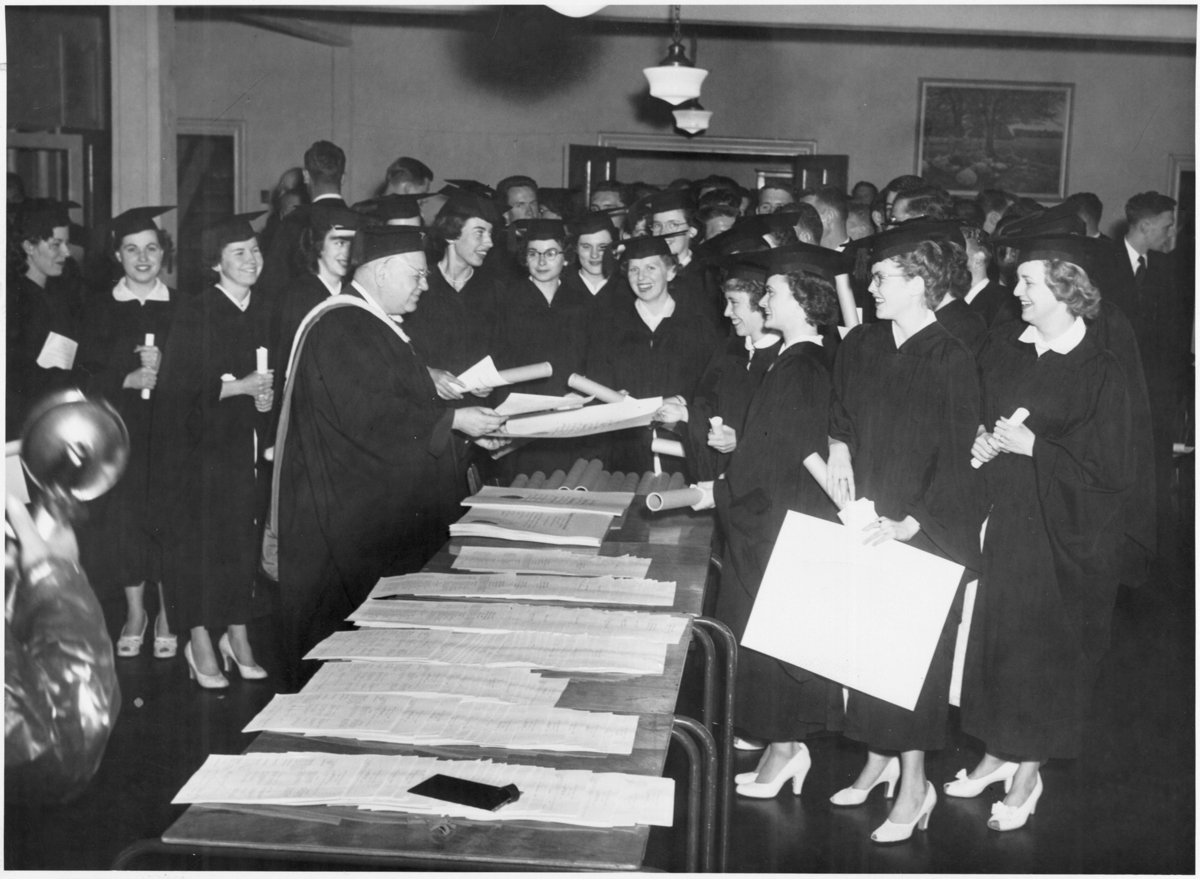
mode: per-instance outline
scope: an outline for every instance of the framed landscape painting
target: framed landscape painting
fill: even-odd
[[[930,182],[957,194],[973,194],[983,188],[997,188],[1036,199],[1060,199],[1066,197],[1068,149],[1074,84],[922,79],[920,83],[916,173]]]

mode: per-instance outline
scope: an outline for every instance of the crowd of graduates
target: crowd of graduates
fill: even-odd
[[[573,373],[638,398],[663,397],[653,430],[680,439],[686,456],[661,461],[707,489],[720,521],[722,571],[714,611],[740,638],[787,510],[836,521],[838,505],[869,497],[877,511],[863,542],[902,541],[966,569],[914,711],[841,686],[759,652],[741,651],[736,718],[744,746],[764,749],[757,771],[738,777],[740,795],[774,797],[786,783],[799,795],[811,762],[805,738],[839,732],[867,746],[863,770],[832,802],[853,807],[882,783],[896,803],[873,840],[896,842],[925,827],[938,796],[924,772],[924,753],[944,746],[953,651],[965,601],[973,604],[962,691],[962,727],[988,747],[977,766],[944,785],[945,796],[977,796],[993,781],[1006,784],[988,825],[1002,831],[1022,826],[1042,795],[1041,763],[1076,756],[1119,582],[1144,580],[1154,558],[1170,477],[1172,432],[1191,370],[1189,280],[1168,254],[1176,203],[1155,192],[1133,195],[1124,209],[1128,230],[1115,241],[1099,234],[1100,201],[1084,192],[1050,208],[995,189],[959,199],[917,177],[797,192],[778,179],[752,192],[721,176],[656,188],[604,180],[587,193],[540,189],[530,177],[451,181],[431,192],[431,169],[409,157],[392,164],[382,194],[350,206],[340,194],[346,156],[322,140],[276,190],[265,226],[252,215],[228,217],[202,232],[204,276],[165,286],[173,244],[156,222],[171,206],[134,208],[110,222],[103,272],[81,272],[71,257],[68,205],[37,198],[10,207],[6,412],[11,439],[36,399],[71,385],[113,403],[131,434],[127,475],[78,525],[83,566],[102,597],[124,593],[127,611],[116,652],[134,657],[151,638],[156,658],[176,656],[180,631],[191,676],[203,687],[227,687],[231,662],[243,678],[264,677],[248,636],[252,591],[276,541],[293,681],[303,652],[335,628],[381,575],[418,570],[442,544],[470,478],[507,485],[516,474],[567,469],[579,457],[599,457],[609,471],[642,473],[653,465],[649,429],[509,445],[496,407],[510,391],[564,396]],[[550,362],[550,377],[499,389],[470,390],[457,376],[488,355],[499,369]],[[340,296],[358,300],[334,321],[324,303]],[[815,453],[828,463],[820,485],[802,462]],[[147,586],[158,596],[150,635]],[[65,359],[58,337],[78,346]]]

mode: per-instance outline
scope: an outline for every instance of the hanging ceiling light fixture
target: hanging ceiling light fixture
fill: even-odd
[[[672,112],[678,128],[690,135],[695,135],[708,129],[712,113],[704,109],[698,100],[693,99],[682,104]]]
[[[699,98],[701,91],[701,85],[709,71],[694,67],[693,63],[687,56],[682,43],[679,5],[670,6],[673,29],[672,43],[666,56],[657,67],[645,68],[643,71],[649,83],[651,95],[675,105]]]

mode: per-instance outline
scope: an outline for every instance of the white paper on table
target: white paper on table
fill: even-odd
[[[506,488],[494,486],[483,486],[477,493],[468,497],[462,501],[463,506],[482,507],[518,507],[524,509],[553,511],[568,508],[620,516],[624,514],[635,498],[634,492],[579,492],[554,489]]]
[[[838,516],[847,528],[857,532],[861,532],[879,517],[872,500],[864,498],[858,498],[838,512]]]
[[[36,361],[38,366],[45,369],[56,368],[72,370],[78,346],[76,341],[70,338],[51,331],[49,332]]]
[[[520,575],[509,573],[469,574],[421,573],[381,578],[369,595],[369,599],[383,599],[400,595],[501,599],[511,599],[663,607],[674,606],[676,582],[612,576],[584,577],[552,575]]]
[[[519,393],[513,392],[494,410],[500,415],[511,416],[550,411],[567,411],[581,408],[596,398],[590,396],[586,397],[572,393],[562,396],[555,396]]]
[[[11,495],[21,503],[28,504],[30,500],[29,494],[21,459],[19,454],[6,455],[6,462],[5,487],[6,493]]]
[[[557,549],[535,550],[518,548],[463,546],[451,565],[458,570],[539,574],[553,574],[583,577],[611,576],[618,577],[645,578],[653,560],[632,556],[613,557],[585,554]]]
[[[488,355],[456,377],[465,386],[467,391],[485,390],[510,384],[500,374],[494,364],[492,357]]]
[[[599,547],[611,524],[613,517],[610,513],[589,510],[563,509],[547,510],[509,506],[505,507],[471,507],[460,519],[449,526],[450,536],[471,536],[562,545]]]
[[[964,567],[895,541],[868,547],[857,530],[789,510],[778,537],[741,642],[745,646],[910,710],[914,708]]]
[[[662,397],[645,399],[627,398],[619,403],[597,405],[567,412],[558,412],[525,416],[508,420],[493,436],[510,436],[540,438],[572,438],[650,425],[654,414],[662,406]]]
[[[554,706],[570,681],[567,677],[546,677],[524,668],[495,668],[476,666],[351,661],[324,663],[302,690],[304,694],[350,692],[434,696],[533,705]]]

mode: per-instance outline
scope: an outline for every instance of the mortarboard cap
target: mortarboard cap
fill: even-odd
[[[521,241],[548,240],[566,241],[566,229],[562,220],[538,218],[514,221],[510,227]]]
[[[1041,212],[1001,225],[996,234],[997,243],[1005,243],[997,239],[1015,237],[1025,237],[1037,234],[1069,234],[1086,235],[1086,223],[1078,216],[1075,204],[1068,202],[1064,203]]]
[[[69,209],[81,207],[78,203],[71,201],[61,201],[49,198],[36,197],[26,199],[21,203],[18,218],[18,222],[21,238],[34,237],[44,240],[51,237],[55,228],[73,226],[69,214]]]
[[[740,219],[730,228],[703,242],[697,249],[702,255],[711,258],[736,253],[743,253],[769,249],[769,244],[763,236],[770,232],[771,228],[763,216],[752,216]]]
[[[387,171],[387,176],[391,176],[395,171],[402,170],[406,171],[415,178],[421,180],[428,181],[433,179],[433,172],[422,162],[416,158],[405,156],[401,156],[390,165]]]
[[[215,265],[220,259],[222,251],[228,244],[248,240],[257,236],[250,222],[266,212],[260,210],[233,215],[222,219],[205,228],[202,233],[202,251],[205,266]]]
[[[1083,269],[1094,283],[1101,283],[1111,270],[1112,254],[1110,244],[1102,239],[1094,239],[1083,235],[1068,233],[1039,233],[1033,235],[1000,239],[998,243],[1017,249],[1019,253],[1019,262],[1038,260],[1063,260],[1074,264]]]
[[[447,179],[446,182],[456,189],[468,192],[485,199],[494,200],[497,198],[497,193],[492,187],[478,181],[466,179]],[[440,194],[451,196],[453,192],[447,192],[445,186],[440,192]]]
[[[724,271],[724,281],[739,280],[760,283],[765,283],[768,276],[765,266],[749,261],[746,257],[739,254],[719,257],[713,264]]]
[[[412,252],[424,252],[424,231],[411,226],[379,225],[363,227],[355,236],[351,251],[350,261],[355,266],[361,266],[373,261],[395,255]]]
[[[956,220],[935,220],[919,217],[898,224],[874,235],[847,242],[846,253],[868,254],[872,263],[910,252],[924,241],[948,241],[965,247],[965,242],[960,223]]]
[[[853,267],[853,258],[842,252],[801,242],[760,252],[746,254],[741,258],[747,262],[761,266],[769,276],[798,271],[806,271],[818,274],[832,281],[839,275],[850,273]]]
[[[323,235],[332,229],[356,230],[364,226],[364,217],[356,211],[333,202],[319,201],[309,205],[309,223],[313,230]]]
[[[619,259],[626,260],[647,258],[653,256],[672,256],[669,245],[669,239],[684,233],[682,231],[660,236],[643,236],[623,240],[614,245],[614,250]]]
[[[675,189],[653,193],[643,199],[635,206],[639,212],[652,216],[656,214],[676,210],[695,210],[695,203],[689,191],[685,189]]]
[[[609,232],[614,242],[618,240],[618,233],[615,226],[612,222],[609,211],[592,211],[570,224],[570,230],[575,237],[605,232]]]
[[[166,206],[149,206],[130,209],[113,218],[111,224],[112,244],[114,249],[118,249],[124,237],[146,231],[159,231],[155,218],[175,208],[174,204]]]
[[[490,198],[459,188],[452,188],[449,192],[443,191],[438,194],[447,195],[447,200],[438,213],[440,217],[443,213],[458,213],[467,217],[478,217],[496,227],[500,225],[501,217],[494,201]]]
[[[353,206],[353,210],[379,221],[386,223],[395,220],[412,220],[421,218],[420,203],[422,199],[431,197],[437,193],[419,195],[405,194],[387,194],[357,203]]]

